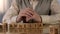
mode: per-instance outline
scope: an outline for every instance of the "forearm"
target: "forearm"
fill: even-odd
[[[7,11],[3,17],[2,23],[3,22],[4,23],[8,23],[10,20],[11,24],[12,22],[16,22],[16,18],[18,14],[17,10],[15,10],[13,6],[11,6],[8,11]]]
[[[46,24],[55,24],[60,22],[60,14],[56,14],[58,15],[50,15],[52,16],[45,15],[41,15],[42,19],[42,22]]]
[[[16,23],[16,17],[18,16],[15,16],[10,18],[5,17],[7,18],[3,18],[2,22],[5,23]]]

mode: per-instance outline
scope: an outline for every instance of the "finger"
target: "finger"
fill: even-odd
[[[21,13],[24,14],[25,14],[31,17],[32,16],[34,16],[29,12],[25,11]]]
[[[25,10],[28,10],[34,12],[34,10],[30,8],[26,8]]]
[[[28,10],[33,12],[34,13],[36,11],[30,8]]]
[[[31,11],[27,10],[26,12],[32,15],[35,14]]]
[[[34,16],[28,13],[24,13],[27,15],[31,17]]]
[[[31,11],[27,8],[23,10],[19,13],[25,13],[30,16],[33,15],[33,11]]]
[[[33,19],[31,17],[27,17],[26,19],[27,23],[30,19]]]
[[[22,13],[22,16],[28,17],[32,17],[24,13]]]
[[[25,14],[22,15],[26,17],[26,18],[27,23],[30,19],[30,16],[29,16]]]

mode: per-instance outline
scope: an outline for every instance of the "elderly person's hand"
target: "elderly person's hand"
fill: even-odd
[[[17,18],[17,22],[21,21],[23,15],[24,16],[26,17],[26,21],[28,22],[29,20],[33,19],[38,22],[40,23],[41,22],[41,18],[36,12],[29,8],[28,8],[21,10]]]
[[[32,17],[32,19],[33,19],[39,23],[43,22],[42,21],[42,20],[41,16],[34,11],[34,13]]]
[[[26,18],[26,20],[30,20],[30,18],[33,14],[33,12],[31,12],[29,8],[25,8],[25,9],[20,10],[19,15],[17,17],[16,21],[19,22],[22,20],[22,16],[25,16]],[[31,14],[30,15],[30,13],[31,13]]]
[[[30,17],[26,20],[29,21],[29,19],[32,19],[39,23],[43,22],[42,21],[42,19],[40,15],[38,14],[33,10],[29,8],[29,9],[28,13],[30,11],[31,16],[32,15],[34,15]],[[32,13],[33,13],[34,14],[32,14]]]

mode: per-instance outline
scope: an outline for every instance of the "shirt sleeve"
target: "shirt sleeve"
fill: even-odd
[[[19,10],[17,6],[16,0],[13,0],[13,1],[10,8],[8,9],[3,18],[2,22],[5,23],[16,23],[16,19],[18,14],[18,10]]]
[[[53,0],[51,4],[51,15],[50,16],[48,15],[41,15],[42,19],[42,22],[48,24],[56,24],[60,23],[60,6],[57,0]]]

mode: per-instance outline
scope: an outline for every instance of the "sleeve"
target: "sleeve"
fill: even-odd
[[[19,10],[17,5],[16,0],[13,0],[13,1],[10,8],[8,9],[4,16],[2,20],[3,23],[16,23],[16,20],[18,13]]]
[[[42,22],[46,24],[56,24],[60,23],[60,6],[57,0],[53,0],[51,4],[51,15],[50,16],[48,15],[41,15],[42,19]]]

